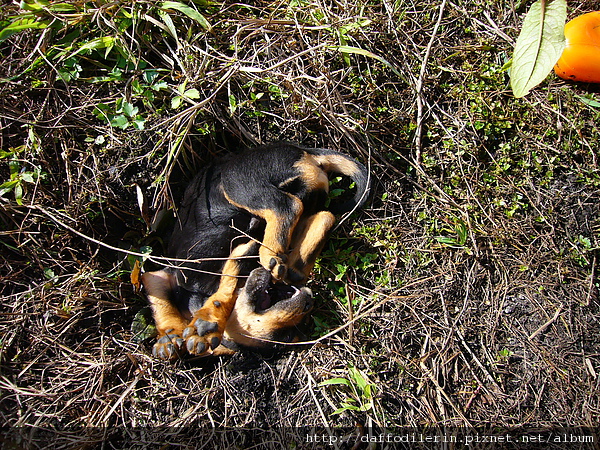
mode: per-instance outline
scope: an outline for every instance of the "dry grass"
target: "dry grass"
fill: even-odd
[[[214,29],[210,34],[182,15],[176,16],[182,31],[177,40],[140,25],[125,38],[132,51],[158,69],[171,88],[157,92],[152,105],[143,105],[130,86],[142,73],[133,71],[113,83],[89,83],[89,78],[107,72],[92,65],[85,66],[78,79],[64,84],[50,65],[41,62],[24,72],[49,44],[47,34],[22,33],[0,44],[0,120],[2,152],[24,146],[14,158],[22,174],[40,171],[45,177],[22,181],[22,205],[11,191],[0,197],[0,414],[3,425],[19,426],[42,447],[41,428],[63,428],[61,445],[142,445],[146,442],[195,446],[207,426],[270,430],[262,448],[288,447],[293,440],[275,427],[355,427],[356,423],[382,430],[398,427],[462,427],[533,430],[557,427],[595,427],[600,417],[598,320],[599,172],[597,148],[600,109],[585,105],[578,97],[597,93],[593,87],[568,85],[552,77],[522,101],[511,97],[502,65],[508,60],[523,15],[509,2],[315,2],[237,4],[227,3],[205,12]],[[341,225],[324,255],[312,286],[319,298],[316,343],[270,355],[241,354],[217,361],[195,360],[168,364],[152,359],[148,342],[133,341],[129,325],[146,301],[128,285],[129,267],[126,255],[106,247],[137,250],[147,244],[160,254],[160,240],[149,234],[137,208],[134,182],[143,188],[156,210],[171,203],[196,167],[228,150],[278,139],[342,150],[370,164],[376,196],[368,210]],[[95,117],[94,107],[124,97],[136,101],[146,119],[144,130],[122,130]],[[321,381],[349,376],[353,366],[375,387],[373,397],[342,385],[322,386]],[[168,107],[182,81],[199,92],[175,111]],[[213,435],[221,447],[248,446],[253,435]],[[367,50],[386,60],[335,49],[342,34],[346,45]],[[366,408],[332,415],[350,395]],[[115,26],[116,14],[101,9],[93,20]],[[2,156],[0,183],[10,179],[8,156]],[[593,2],[580,2],[570,14],[589,11]],[[144,32],[154,37],[150,46],[141,45]],[[16,11],[6,4],[0,17]],[[379,256],[365,262],[368,252]]]

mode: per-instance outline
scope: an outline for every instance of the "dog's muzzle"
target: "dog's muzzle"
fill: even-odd
[[[313,307],[312,293],[310,289],[304,286],[298,286],[288,285],[277,282],[273,282],[272,277],[270,272],[260,266],[251,272],[243,289],[247,300],[253,307],[254,311],[258,314],[263,314],[270,311],[280,310],[292,314],[306,315]]]

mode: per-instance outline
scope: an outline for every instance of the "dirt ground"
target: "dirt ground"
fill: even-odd
[[[154,2],[77,3],[77,12],[39,12],[37,17],[80,17],[68,26],[83,30],[74,37],[58,27],[16,33],[0,43],[0,417],[7,448],[96,448],[194,447],[233,448],[448,448],[448,435],[477,437],[476,448],[498,448],[484,437],[506,435],[505,448],[598,448],[600,351],[599,326],[600,171],[598,163],[600,96],[597,86],[564,82],[553,75],[522,100],[512,97],[506,66],[529,2],[448,1],[272,2],[259,0],[244,4],[229,2],[197,7],[213,27],[208,31],[179,10],[156,15]],[[343,220],[324,251],[309,285],[317,298],[310,343],[265,354],[242,352],[232,357],[163,362],[151,357],[152,338],[140,339],[131,328],[147,304],[130,282],[133,258],[124,251],[161,253],[161,232],[150,232],[138,205],[137,185],[148,200],[151,215],[176,203],[184,185],[200,166],[227,153],[280,139],[343,151],[370,166],[375,194],[365,210]],[[114,48],[72,52],[100,32],[121,38],[128,57],[145,63],[131,68]],[[569,3],[569,18],[596,8],[591,1]],[[6,0],[0,13],[2,27],[21,10]],[[388,432],[399,438],[396,442],[367,440]],[[139,22],[118,14],[133,10],[140,3]],[[414,436],[439,436],[437,443]],[[127,102],[138,110],[118,109]],[[172,36],[169,19],[180,32]]]

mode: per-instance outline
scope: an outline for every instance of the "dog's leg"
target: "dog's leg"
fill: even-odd
[[[287,255],[292,237],[292,234],[303,211],[302,201],[297,197],[281,190],[274,186],[269,186],[258,190],[260,196],[240,199],[242,195],[237,191],[233,191],[233,195],[224,190],[225,196],[230,203],[262,219],[266,222],[262,245],[259,250],[259,259],[262,266],[271,272],[274,279],[283,280],[287,272]],[[260,205],[260,207],[252,207],[248,205]]]
[[[275,279],[282,280],[286,277],[288,253],[293,233],[300,217],[302,210],[302,202],[298,199],[290,195],[285,195],[290,199],[286,207],[279,210],[266,210],[260,212],[266,223],[262,245],[259,250],[260,263],[265,268],[270,271]]]
[[[142,276],[142,282],[152,309],[155,322],[158,333],[157,340],[153,348],[153,355],[158,358],[167,360],[174,359],[184,353],[182,333],[187,324],[180,312],[170,299],[170,294],[175,281],[172,274],[162,269],[161,271],[147,272]]]
[[[194,313],[191,321],[183,331],[182,337],[185,341],[185,345],[188,352],[195,355],[209,355],[220,345],[225,327],[236,301],[238,278],[240,267],[239,261],[235,258],[244,257],[256,251],[256,245],[253,241],[239,246],[234,249],[225,263],[222,272],[219,286],[217,291],[207,299],[202,307]]]
[[[321,211],[300,222],[297,226],[292,241],[292,251],[289,258],[289,264],[287,278],[291,283],[300,283],[305,282],[313,268],[315,262],[323,247],[331,229],[335,223],[335,217],[330,211]]]

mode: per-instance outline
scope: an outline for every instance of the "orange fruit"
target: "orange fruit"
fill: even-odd
[[[560,77],[567,80],[595,83],[600,83],[600,11],[596,11],[581,15],[573,19],[566,24],[564,32],[566,40],[566,46],[559,60],[554,68],[555,73]]]

